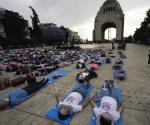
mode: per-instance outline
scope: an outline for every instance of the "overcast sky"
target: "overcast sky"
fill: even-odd
[[[97,13],[99,9],[104,2],[106,0],[0,0],[0,7],[18,12],[26,19],[27,19],[31,25],[31,21],[30,16],[32,14],[31,10],[27,7],[30,5],[35,9],[39,16],[40,22],[43,23],[56,23],[58,26],[63,25],[70,28],[75,31],[79,32],[79,35],[83,38],[88,38],[90,41],[92,38],[92,31],[94,27],[94,20]],[[124,36],[127,36],[134,33],[135,29],[139,27],[141,22],[143,21],[145,16],[146,16],[146,12],[150,7],[150,0],[118,0],[120,3],[123,10],[125,14],[125,29]]]

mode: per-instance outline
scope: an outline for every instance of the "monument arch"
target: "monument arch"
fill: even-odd
[[[124,14],[122,9],[118,1],[116,0],[106,0],[99,10],[95,19],[94,29],[93,34],[93,41],[98,41],[102,42],[104,41],[105,31],[106,29],[111,28],[115,28],[116,30],[116,40],[118,41],[122,41],[124,32]]]

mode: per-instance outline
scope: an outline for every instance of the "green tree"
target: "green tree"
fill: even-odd
[[[61,29],[64,30],[65,34],[65,46],[66,44],[67,46],[68,42],[71,42],[68,44],[72,44],[70,43],[72,42],[67,40],[69,40],[69,33],[68,29],[63,26],[61,26]]]
[[[141,24],[141,27],[137,29],[136,30],[133,36],[136,42],[137,41],[141,41],[142,43],[146,43],[150,44],[150,9],[149,9],[146,14],[146,18],[144,20]]]
[[[19,13],[11,11],[5,10],[5,12],[3,18],[1,19],[2,25],[3,25],[5,34],[7,38],[7,42],[5,44],[12,46],[14,46],[24,44],[24,42],[23,42],[25,39],[28,33],[27,30],[28,25],[28,21],[24,19],[20,14],[19,16]]]
[[[40,42],[39,39],[40,41],[41,31],[39,26],[40,20],[39,22],[39,18],[36,12],[33,8],[34,7],[29,6],[30,9],[32,10],[33,16],[30,16],[32,21],[32,28],[29,30],[33,30],[29,32],[32,33],[31,38],[34,42],[39,43]]]
[[[135,42],[134,41],[134,37],[133,39],[132,35],[131,35],[127,37],[126,42],[131,43]]]

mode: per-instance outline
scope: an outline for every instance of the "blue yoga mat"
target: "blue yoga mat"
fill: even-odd
[[[117,102],[117,103],[119,107],[120,102],[122,102],[122,97],[121,96],[122,90],[118,88],[114,88],[114,92],[115,98]],[[121,115],[119,120],[114,124],[116,125],[124,125],[124,122],[123,115]],[[91,120],[90,125],[96,125],[96,116],[93,112],[93,116]],[[109,92],[107,91],[102,91],[100,95],[103,96],[107,96],[105,95],[109,96]],[[97,104],[96,105],[99,107],[100,105],[100,101],[95,103]]]
[[[67,70],[62,70],[60,71],[59,71],[52,75],[47,78],[49,80],[48,83],[48,84],[52,84],[61,78],[68,75],[69,73],[69,71]],[[53,77],[55,76],[59,76],[59,77],[55,79]]]
[[[74,117],[76,115],[74,114],[72,115],[65,120],[60,120],[58,116],[58,110],[59,112],[58,105],[56,105],[50,109],[45,115],[49,118],[50,118],[64,125],[69,125]],[[90,95],[93,89],[93,87],[91,84],[88,89],[88,92],[86,96],[85,96],[80,104],[81,105],[85,102]],[[66,97],[63,99],[64,100]]]

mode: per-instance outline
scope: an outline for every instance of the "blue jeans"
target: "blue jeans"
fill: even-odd
[[[86,97],[88,91],[89,85],[90,84],[86,84],[82,83],[84,84],[78,84],[77,87],[72,91],[74,92],[78,92],[79,93],[84,97]]]
[[[25,90],[21,89],[8,95],[7,98],[9,98],[10,102],[9,101],[9,106],[13,106],[17,105],[21,103],[27,99],[28,99],[28,94]]]

